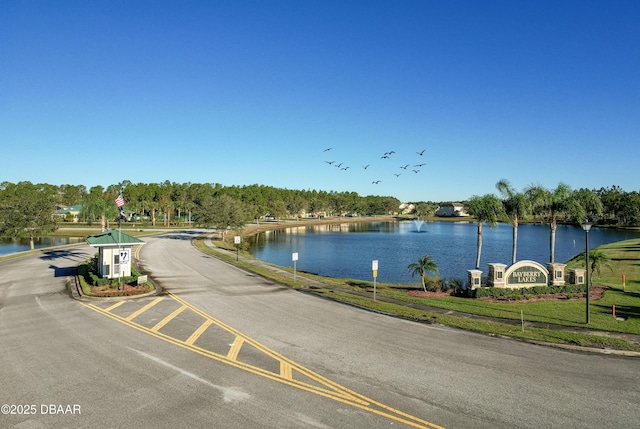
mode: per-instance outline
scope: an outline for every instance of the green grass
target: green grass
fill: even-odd
[[[407,295],[407,290],[419,289],[421,285],[377,283],[376,288],[377,296],[391,298],[408,303],[415,303],[470,314],[505,319],[520,320],[522,310],[525,321],[549,323],[569,327],[589,328],[595,331],[606,331],[624,333],[640,334],[640,296],[614,288],[606,293],[602,299],[591,302],[591,324],[585,325],[586,311],[585,300],[574,300],[504,303],[495,303],[455,297],[443,298],[418,298]],[[412,308],[406,305],[373,300],[373,295],[361,296],[350,292],[373,292],[373,283],[359,280],[324,277],[301,272],[302,277],[319,281],[327,285],[327,289],[312,289],[311,293],[333,300],[413,320],[446,325],[493,335],[500,335],[542,342],[571,344],[587,347],[607,348],[640,351],[638,345],[616,338],[571,332],[565,330],[547,329],[528,327],[523,331],[520,325],[482,321]],[[274,273],[267,263],[258,265],[241,261],[237,262],[234,254],[208,248],[200,238],[194,244],[203,251],[284,284],[295,287],[305,286],[304,280],[293,283],[291,276]],[[628,317],[624,322],[616,320],[611,313],[611,304],[616,304],[617,315]],[[241,251],[242,256],[252,260],[251,254]],[[278,267],[279,270],[291,272],[290,268]],[[640,264],[640,248],[636,256]],[[227,250],[236,251],[233,247],[227,246]],[[215,245],[225,246],[222,242]],[[629,271],[635,276],[635,271]]]

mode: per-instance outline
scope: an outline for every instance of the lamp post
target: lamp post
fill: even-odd
[[[590,324],[590,287],[589,264],[589,247],[588,234],[592,226],[593,225],[586,221],[581,226],[585,232],[586,242],[585,248],[586,264],[586,324]]]

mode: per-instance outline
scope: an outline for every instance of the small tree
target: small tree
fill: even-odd
[[[611,259],[600,249],[593,249],[589,251],[589,258],[591,275],[590,276],[590,283],[593,284],[593,276],[595,272],[600,277],[602,265],[608,268],[613,272],[613,268],[610,263]],[[578,259],[584,261],[586,258],[586,251],[581,253]]]
[[[439,269],[436,262],[429,256],[425,254],[421,257],[419,259],[417,263],[410,263],[407,267],[410,272],[412,277],[416,275],[420,275],[422,286],[424,291],[426,292],[426,286],[425,277],[427,272],[438,273]]]

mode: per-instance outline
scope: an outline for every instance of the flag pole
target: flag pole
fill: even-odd
[[[122,266],[120,246],[121,242],[121,223],[123,210],[122,208],[124,205],[124,200],[122,196],[123,189],[121,186],[120,194],[115,200],[119,211],[118,216],[118,275],[118,290],[120,290],[121,284],[122,271],[121,266]]]

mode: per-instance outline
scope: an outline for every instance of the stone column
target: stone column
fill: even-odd
[[[556,263],[548,263],[547,268],[549,272],[549,286],[561,285],[565,285],[565,281],[564,277],[566,264]]]

